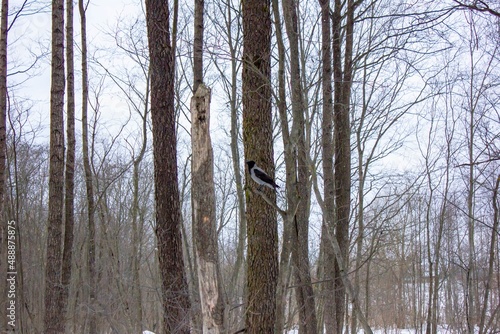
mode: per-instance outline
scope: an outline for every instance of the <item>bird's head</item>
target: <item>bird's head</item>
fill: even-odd
[[[250,161],[246,161],[247,167],[248,165],[249,170],[253,168],[255,166],[255,162],[251,160]]]

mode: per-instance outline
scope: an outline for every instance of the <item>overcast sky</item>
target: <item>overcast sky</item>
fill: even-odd
[[[8,35],[9,45],[8,55],[9,73],[23,71],[34,63],[35,56],[45,52],[47,56],[37,61],[35,67],[28,72],[32,76],[27,80],[27,75],[22,73],[8,76],[9,86],[15,87],[12,93],[18,100],[29,99],[33,102],[25,105],[31,105],[30,114],[35,123],[39,118],[48,125],[50,90],[50,53],[51,15],[49,6],[46,11],[30,15],[18,17]],[[118,18],[140,12],[139,2],[132,0],[106,0],[104,1],[91,1],[87,11],[87,35],[91,50],[100,45],[105,45],[109,42],[106,37],[106,31],[111,31]],[[74,22],[75,40],[79,45],[80,37],[80,20],[77,3],[75,3]],[[19,8],[23,0],[10,1],[10,21],[12,23],[13,15]],[[80,62],[79,50],[75,48],[75,67],[79,73]],[[81,77],[77,73],[76,82],[77,87],[76,95],[78,105],[80,93],[79,89]],[[36,1],[30,0],[32,7],[39,6]],[[118,117],[116,114],[111,117]]]

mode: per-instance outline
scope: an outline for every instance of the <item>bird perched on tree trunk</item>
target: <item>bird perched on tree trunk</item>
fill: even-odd
[[[266,186],[274,190],[279,187],[270,176],[266,174],[263,170],[256,165],[254,161],[247,161],[246,163],[248,167],[251,178],[257,183],[259,184],[259,189],[260,191],[262,186]]]

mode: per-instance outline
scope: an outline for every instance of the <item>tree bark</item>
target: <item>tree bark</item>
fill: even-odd
[[[493,224],[491,234],[491,239],[489,251],[488,268],[488,272],[485,289],[484,295],[484,299],[480,319],[479,330],[479,334],[482,334],[486,332],[486,319],[489,295],[490,295],[492,288],[492,284],[494,277],[495,256],[495,252],[497,248],[498,231],[500,219],[499,218],[498,197],[498,193],[500,185],[500,175],[498,175],[493,190],[492,198],[493,214]]]
[[[332,20],[333,44],[334,104],[334,141],[335,159],[334,163],[335,177],[335,193],[336,211],[335,222],[336,226],[335,233],[340,249],[343,262],[348,264],[349,236],[350,197],[351,189],[351,162],[350,139],[350,100],[352,73],[352,62],[354,15],[355,6],[353,0],[348,0],[345,16],[346,20],[345,27],[342,23],[342,10],[344,6],[340,0],[335,0]],[[341,279],[339,264],[335,262],[335,282],[336,333],[342,333],[343,324],[345,313],[345,287]],[[342,36],[345,36],[344,60],[342,63]]]
[[[334,227],[335,205],[335,196],[333,166],[334,145],[333,140],[333,107],[332,84],[332,58],[331,43],[330,20],[330,8],[329,1],[325,0],[319,0],[321,7],[322,45],[322,116],[322,132],[321,136],[322,144],[322,151],[324,200],[323,224],[321,242],[324,251],[323,272],[323,276],[322,297],[324,301],[323,309],[324,325],[327,333],[334,333],[335,308],[334,291],[334,266],[331,265],[329,260],[335,258],[334,251],[328,238],[328,234],[333,235]]]
[[[96,207],[94,197],[93,179],[89,151],[88,120],[88,77],[86,23],[86,9],[83,0],[78,1],[81,26],[82,84],[82,145],[87,201],[88,234],[87,249],[87,268],[89,277],[88,288],[88,304],[87,310],[88,324],[88,329],[90,333],[97,333],[96,298],[97,291],[96,282],[97,282],[96,263],[95,212]]]
[[[317,322],[314,293],[311,282],[308,245],[310,191],[309,150],[305,132],[305,107],[299,58],[300,53],[298,40],[299,36],[296,2],[292,0],[284,0],[283,8],[286,30],[290,47],[290,67],[292,91],[292,113],[293,117],[292,136],[292,141],[295,145],[295,153],[297,170],[295,180],[295,198],[293,202],[298,208],[294,218],[295,230],[292,234],[292,255],[296,271],[296,295],[299,311],[300,322],[299,327],[302,333],[313,334],[317,332]]]
[[[168,0],[146,0],[146,19],[147,25],[151,75],[151,106],[153,129],[153,143],[156,215],[156,232],[158,243],[158,254],[162,279],[163,317],[163,333],[189,333],[190,329],[189,318],[190,310],[189,294],[185,275],[180,224],[182,224],[178,186],[174,92],[175,67],[173,50],[171,45],[169,20],[170,14]]]
[[[212,334],[222,333],[223,327],[224,301],[223,294],[219,280],[217,231],[213,161],[213,153],[209,130],[211,90],[201,83],[191,101],[191,118],[192,158],[192,207],[196,257],[198,261],[198,277],[203,323],[203,333]]]
[[[49,201],[46,260],[44,333],[59,333],[61,328],[60,323],[61,318],[60,314],[61,272],[62,256],[61,252],[62,246],[63,201],[64,195],[64,123],[63,119],[65,79],[64,66],[64,0],[52,0],[52,43],[51,76],[50,121],[50,152],[49,175]]]
[[[243,141],[246,160],[253,160],[272,177],[274,177],[271,104],[270,67],[271,45],[271,33],[270,4],[269,0],[244,1],[243,4],[243,107]],[[253,192],[247,191],[246,195],[247,203],[247,236],[248,240],[247,259],[247,297],[246,320],[246,333],[273,333],[276,316],[276,287],[278,275],[278,244],[276,211],[259,196]],[[276,193],[270,190],[265,190],[272,201],[276,202]],[[252,181],[247,172],[246,183],[247,187],[253,187]]]
[[[60,323],[61,327],[59,331],[64,332],[67,315],[67,308],[72,269],[73,237],[74,213],[74,182],[75,160],[75,148],[76,144],[75,133],[75,112],[74,79],[74,59],[73,36],[73,0],[66,0],[66,51],[67,73],[67,145],[66,160],[65,183],[65,200],[64,245],[62,259],[62,270],[61,279],[62,287],[60,301],[60,309],[62,314]]]
[[[282,139],[285,153],[286,187],[287,200],[289,209],[292,205],[294,193],[295,158],[293,154],[293,146],[290,139],[290,134],[287,111],[286,96],[285,61],[286,56],[278,0],[272,0],[274,21],[278,52],[278,93],[275,98],[280,120]],[[290,281],[291,261],[291,236],[293,224],[290,218],[284,223],[282,237],[282,246],[280,254],[278,284],[276,296],[276,316],[275,333],[281,333],[285,330],[286,316],[285,312],[287,300],[288,286]]]
[[[204,0],[195,0],[194,25],[194,32],[193,55],[193,73],[194,77],[193,84],[193,93],[196,93],[199,85],[203,83],[203,44],[204,22]]]

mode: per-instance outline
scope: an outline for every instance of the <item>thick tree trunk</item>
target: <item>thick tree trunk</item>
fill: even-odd
[[[153,144],[155,187],[156,219],[156,231],[158,243],[158,252],[162,284],[163,308],[163,333],[189,333],[190,329],[189,312],[190,306],[188,289],[186,280],[182,248],[180,198],[179,200],[178,183],[174,91],[175,68],[174,55],[170,40],[170,33],[169,18],[170,14],[168,1],[162,0],[146,0],[146,16],[150,59],[151,79],[151,106],[153,129]]]
[[[218,251],[214,178],[213,163],[213,153],[209,131],[211,90],[201,83],[191,101],[191,128],[192,150],[192,208],[196,256],[198,263],[198,277],[203,323],[203,333],[212,334],[222,333],[224,308],[223,294],[219,280],[218,259]]]
[[[50,154],[49,177],[49,202],[46,261],[45,303],[44,332],[49,333],[60,333],[62,317],[59,310],[61,293],[62,235],[64,184],[64,123],[63,119],[65,79],[64,66],[64,0],[52,0],[52,49],[51,74],[50,134]]]
[[[253,160],[272,177],[274,177],[271,105],[270,69],[271,37],[270,2],[265,0],[243,2],[243,46],[243,139],[246,160]],[[278,275],[278,242],[276,212],[273,207],[267,204],[262,197],[253,192],[247,191],[247,236],[248,240],[247,261],[247,297],[246,320],[246,333],[256,334],[273,332],[276,315],[276,287]],[[275,191],[265,190],[272,201],[276,200]],[[253,182],[247,173],[246,183],[247,187],[254,187]]]

